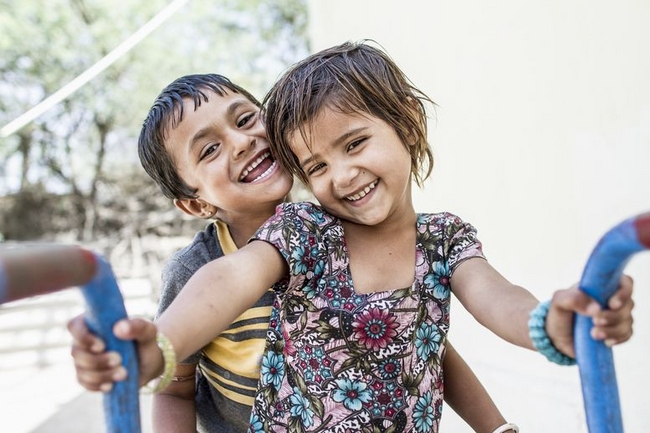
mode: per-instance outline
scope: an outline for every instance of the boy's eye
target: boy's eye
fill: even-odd
[[[220,145],[219,143],[215,143],[207,146],[204,149],[200,155],[199,160],[202,160],[206,158],[212,154],[217,151],[217,150]]]
[[[251,113],[241,117],[237,122],[237,127],[241,128],[247,125],[247,124],[251,123],[252,119],[255,117],[256,113]]]

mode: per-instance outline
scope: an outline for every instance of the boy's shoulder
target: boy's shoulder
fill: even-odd
[[[195,270],[207,263],[219,257],[223,256],[223,252],[220,245],[215,223],[213,222],[206,226],[203,230],[197,232],[190,244],[175,252],[169,258],[168,263],[177,263],[191,270]]]

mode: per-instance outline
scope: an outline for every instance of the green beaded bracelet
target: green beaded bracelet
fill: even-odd
[[[161,351],[164,363],[164,369],[163,374],[159,377],[155,383],[155,386],[147,385],[143,388],[146,393],[158,393],[167,387],[173,380],[176,367],[176,357],[174,349],[171,342],[162,332],[158,331],[156,338],[157,345]]]
[[[529,328],[529,335],[536,350],[550,361],[560,365],[576,365],[576,360],[560,352],[552,343],[549,338],[545,328],[547,316],[551,302],[546,301],[538,304],[536,308],[531,311],[528,324]]]

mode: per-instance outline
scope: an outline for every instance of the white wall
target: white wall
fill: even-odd
[[[380,43],[420,88],[439,104],[429,135],[437,158],[433,176],[424,189],[416,193],[418,211],[449,210],[475,224],[491,263],[512,281],[523,285],[544,300],[556,289],[578,281],[591,248],[605,231],[622,220],[650,210],[650,25],[650,3],[642,1],[561,1],[531,2],[511,1],[312,0],[310,4],[311,35],[313,51],[348,40],[371,38]],[[518,349],[497,339],[472,321],[457,303],[453,309],[451,338],[483,380],[505,415],[524,428],[523,432],[586,431],[577,368],[560,368],[545,362],[538,354]],[[650,252],[636,255],[625,270],[635,278],[635,335],[632,341],[615,349],[626,432],[650,432],[649,404],[650,372],[643,366],[650,353]],[[443,421],[444,431],[467,431],[448,409]]]

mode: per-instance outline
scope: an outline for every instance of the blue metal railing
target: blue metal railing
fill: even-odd
[[[591,318],[577,314],[575,326],[575,346],[581,381],[588,428],[590,433],[623,433],[623,428],[618,389],[612,351],[604,342],[591,339],[590,332],[592,325]],[[624,221],[613,228],[604,235],[593,250],[585,267],[580,283],[580,288],[599,302],[602,306],[606,306],[607,301],[616,290],[624,269],[632,256],[636,253],[650,248],[650,212]]]
[[[140,421],[138,371],[135,343],[116,339],[112,332],[113,325],[119,320],[127,316],[122,296],[110,266],[103,258],[77,247],[56,246],[35,249],[13,250],[8,254],[0,255],[0,304],[22,298],[74,286],[81,286],[88,309],[86,319],[90,328],[106,342],[107,349],[119,352],[128,371],[128,379],[115,385],[104,397],[104,406],[108,433],[141,433]],[[590,337],[591,319],[577,314],[575,329],[575,343],[589,433],[622,433],[623,429],[619,397],[612,352],[603,342],[594,340]],[[633,254],[650,248],[650,212],[624,221],[605,234],[594,249],[585,267],[580,283],[580,288],[605,306],[610,296],[615,292],[624,269]]]

